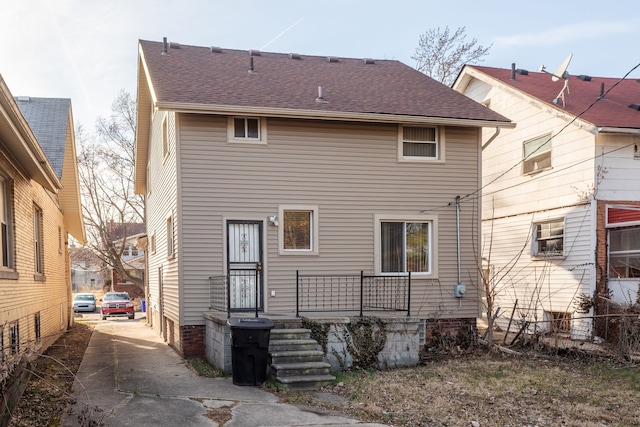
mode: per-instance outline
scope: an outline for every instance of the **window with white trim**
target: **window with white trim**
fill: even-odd
[[[609,278],[640,278],[640,226],[618,228],[609,230]]]
[[[263,143],[266,143],[266,118],[248,117],[243,117],[237,116],[228,118],[228,136],[229,142]]]
[[[43,212],[38,206],[34,205],[33,219],[34,239],[34,268],[36,274],[44,274],[44,268],[43,263],[44,263],[43,240],[44,233],[43,232]]]
[[[168,156],[169,152],[169,137],[168,120],[168,116],[166,113],[163,118],[162,125],[162,140],[163,158]]]
[[[10,269],[13,268],[13,242],[12,219],[12,207],[9,182],[0,176],[0,229],[1,237],[0,248],[2,263],[2,267]]]
[[[167,219],[166,229],[167,235],[167,257],[170,258],[174,258],[175,253],[174,250],[174,232],[173,219],[170,215]]]
[[[316,206],[282,206],[279,210],[279,216],[280,220],[279,231],[280,250],[281,254],[316,254],[318,250],[318,210]]]
[[[536,138],[524,141],[523,146],[523,160],[522,173],[523,175],[536,173],[552,167],[551,160],[552,151],[551,134],[547,134]]]
[[[398,148],[400,160],[411,161],[418,161],[427,160],[431,161],[441,159],[441,150],[439,138],[439,128],[432,126],[427,127],[419,126],[400,126],[399,144]]]
[[[381,220],[379,224],[380,273],[405,273],[409,272],[424,273],[432,273],[432,262],[431,258],[432,248],[432,221],[407,221]]]
[[[533,255],[537,257],[562,256],[563,254],[564,240],[564,219],[558,219],[558,220],[536,223],[534,224]]]

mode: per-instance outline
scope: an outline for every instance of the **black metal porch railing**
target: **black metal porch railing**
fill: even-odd
[[[405,312],[410,317],[411,291],[411,275],[384,276],[366,275],[362,272],[358,275],[320,275],[302,274],[296,270],[296,317],[300,317],[300,313],[316,312],[321,313],[358,313],[361,317],[365,311],[390,311]],[[244,311],[257,310],[262,308],[260,293],[262,292],[257,272],[253,270],[235,270],[233,274],[209,277],[209,309],[226,313],[229,318],[231,311]],[[256,289],[251,293],[255,298],[247,298],[246,292],[250,291],[248,286],[232,290],[232,282],[239,280],[251,283]]]
[[[410,317],[411,274],[394,276],[382,276],[366,275],[362,272],[358,275],[306,275],[296,271],[296,318],[303,312],[358,312],[362,318],[364,311],[405,311]]]

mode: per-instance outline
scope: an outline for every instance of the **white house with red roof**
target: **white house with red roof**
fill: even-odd
[[[632,304],[637,302],[640,273],[640,84],[638,80],[569,75],[555,76],[547,72],[533,72],[516,68],[504,69],[468,65],[461,71],[453,88],[514,121],[517,127],[511,129],[485,129],[482,138],[482,251],[483,261],[502,310],[501,326],[506,326],[513,311],[517,320],[526,320],[537,330],[553,328],[579,339],[602,334],[601,330],[592,330],[592,314],[603,314],[611,303]],[[585,308],[593,304],[589,313],[580,313],[576,305],[580,300]]]

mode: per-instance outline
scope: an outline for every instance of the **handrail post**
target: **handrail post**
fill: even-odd
[[[410,317],[410,313],[411,295],[411,273],[409,270],[408,279],[408,286],[407,305],[407,317]]]
[[[225,276],[226,286],[226,296],[227,314],[227,318],[230,318],[231,307],[230,300],[230,288],[231,276],[230,272]]]
[[[360,317],[363,317],[363,294],[364,294],[363,290],[364,286],[363,287],[364,281],[364,274],[362,270],[361,269],[360,286]]]
[[[296,270],[296,318],[300,317],[299,316],[299,270]]]

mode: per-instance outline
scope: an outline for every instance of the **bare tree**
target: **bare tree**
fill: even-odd
[[[475,38],[468,42],[466,40],[465,27],[460,27],[451,35],[449,27],[445,27],[443,31],[439,28],[428,30],[420,36],[418,45],[412,58],[416,61],[416,69],[450,87],[459,72],[465,64],[470,63],[481,62],[488,52],[492,45],[486,47],[479,45]]]
[[[144,220],[144,198],[134,193],[134,151],[136,102],[132,95],[122,89],[112,103],[112,114],[108,119],[101,117],[96,121],[96,135],[88,135],[81,126],[76,131],[76,138],[79,147],[78,158],[78,168],[83,200],[83,213],[88,239],[88,247],[109,267],[115,270],[119,277],[133,283],[144,290],[144,280],[131,274],[132,268],[123,261],[123,253],[128,246],[127,238],[141,231]]]

